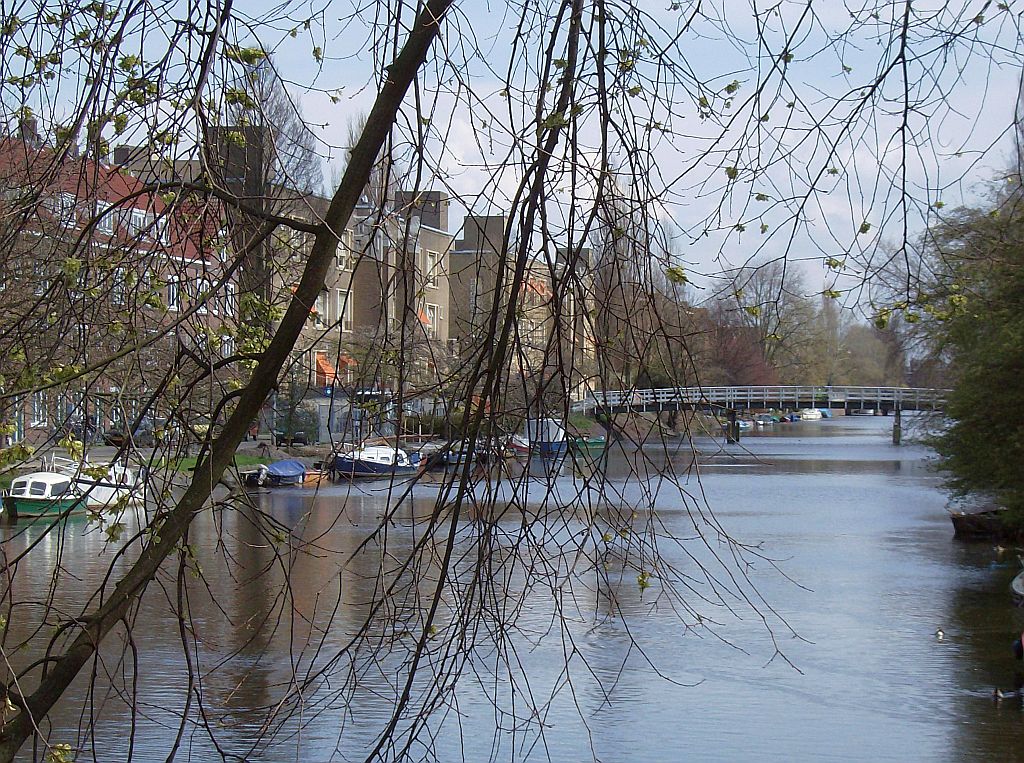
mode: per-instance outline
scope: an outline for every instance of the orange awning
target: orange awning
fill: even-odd
[[[325,353],[317,353],[315,357],[317,381],[318,386],[325,386],[337,382],[337,373],[335,368],[328,360]]]

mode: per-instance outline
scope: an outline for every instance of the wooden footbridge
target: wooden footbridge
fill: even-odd
[[[739,442],[738,413],[757,410],[842,409],[847,413],[893,414],[893,444],[901,443],[901,413],[905,411],[927,411],[942,410],[949,390],[925,388],[840,386],[725,386],[652,389],[613,390],[592,393],[571,407],[575,411],[610,414],[688,410],[701,410],[727,418],[726,435],[729,442]]]
[[[677,410],[703,410],[714,412],[779,409],[822,408],[843,409],[848,412],[869,410],[887,415],[894,411],[927,411],[943,409],[948,390],[924,388],[841,386],[720,386],[652,389],[611,390],[592,393],[572,406],[575,411],[606,413],[657,412]]]

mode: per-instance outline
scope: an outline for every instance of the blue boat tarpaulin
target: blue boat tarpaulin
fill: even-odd
[[[272,477],[280,479],[295,478],[299,478],[305,475],[307,468],[305,464],[300,461],[291,459],[274,462],[267,467],[267,471]]]

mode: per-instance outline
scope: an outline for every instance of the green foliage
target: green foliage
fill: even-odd
[[[71,763],[74,759],[73,751],[70,745],[62,743],[50,746],[45,759],[47,763]]]
[[[944,300],[951,308],[933,323],[937,338],[951,355],[958,376],[946,412],[952,424],[933,441],[948,475],[948,484],[960,496],[973,493],[989,494],[1000,504],[1009,508],[1017,524],[1024,524],[1024,485],[1020,477],[1020,466],[1024,461],[1024,386],[1019,382],[1024,371],[1024,219],[992,216],[976,210],[935,232],[947,243],[952,243],[958,256],[946,260],[950,263],[945,290],[939,283],[935,303]]]
[[[690,282],[683,267],[677,266],[669,266],[665,271],[666,278],[673,284],[678,285],[684,285]]]

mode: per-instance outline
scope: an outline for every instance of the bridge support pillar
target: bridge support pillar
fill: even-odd
[[[895,407],[893,411],[894,418],[893,423],[892,441],[894,445],[899,446],[901,442],[902,429],[901,424],[901,411],[899,407]]]
[[[726,440],[727,444],[734,444],[739,443],[740,435],[739,424],[737,420],[736,409],[728,409],[726,413],[727,417],[726,436]]]

